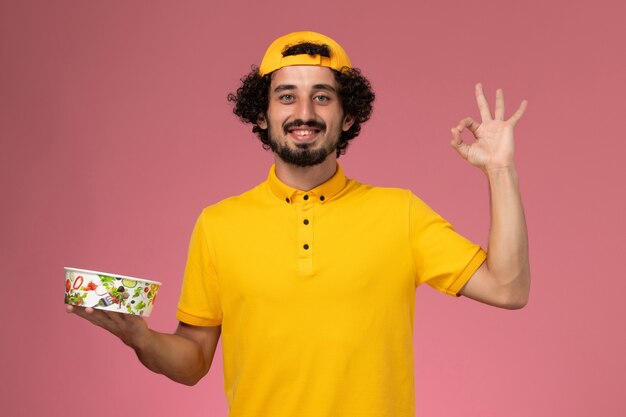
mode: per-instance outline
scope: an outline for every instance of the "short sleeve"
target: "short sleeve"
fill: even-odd
[[[486,259],[486,252],[478,245],[471,242],[456,232],[452,226],[421,200],[411,193],[409,208],[409,231],[411,248],[416,269],[416,286],[425,283],[438,290],[457,297],[459,292]]]
[[[222,312],[219,293],[219,285],[208,238],[208,232],[203,213],[197,221],[193,230],[189,246],[188,256],[177,313],[178,320],[185,323],[198,326],[216,326],[221,324],[222,318]]]

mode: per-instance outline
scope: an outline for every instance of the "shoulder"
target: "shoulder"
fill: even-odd
[[[415,206],[425,206],[421,199],[416,196],[411,190],[403,188],[393,187],[386,187],[364,184],[351,180],[345,198],[341,198],[342,202],[341,206],[345,206],[354,213],[360,213],[368,217],[377,217],[381,215],[392,217],[400,221],[408,216],[415,210]]]
[[[265,190],[264,183],[262,183],[238,195],[228,197],[220,201],[203,208],[200,217],[206,221],[213,219],[221,219],[229,217],[236,217],[241,215],[243,211],[248,211],[256,206],[259,206],[267,202],[267,191]]]
[[[382,212],[401,218],[408,215],[411,221],[415,221],[428,223],[434,220],[438,220],[440,216],[436,211],[410,189],[393,187],[384,187],[358,183],[354,180],[356,192],[354,192],[356,204],[365,206],[369,210],[377,209]]]
[[[415,199],[421,201],[411,190],[402,188],[392,187],[385,187],[361,183],[355,180],[350,180],[348,194],[358,198],[361,198],[372,202],[384,204],[387,206],[405,206]]]

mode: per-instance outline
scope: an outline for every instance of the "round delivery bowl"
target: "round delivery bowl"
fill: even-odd
[[[115,274],[76,268],[65,267],[65,303],[78,306],[147,317],[151,314],[159,287],[162,283],[144,279]]]

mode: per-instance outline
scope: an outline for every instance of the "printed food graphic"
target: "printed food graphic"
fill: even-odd
[[[93,271],[65,268],[65,303],[80,306],[144,316],[149,316],[153,307],[160,284],[156,282],[104,274]]]

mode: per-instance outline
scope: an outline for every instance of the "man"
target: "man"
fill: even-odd
[[[174,335],[151,331],[140,317],[72,307],[67,309],[112,332],[133,349],[148,368],[183,384],[194,385],[210,368],[218,339],[222,336],[226,393],[232,417],[333,416],[382,416],[405,417],[414,416],[413,353],[414,288],[423,283],[454,296],[461,295],[502,308],[521,308],[526,304],[530,285],[526,229],[513,158],[513,129],[525,110],[525,101],[510,119],[504,120],[503,91],[497,90],[495,112],[492,118],[480,84],[475,87],[482,123],[466,117],[452,131],[452,145],[464,159],[482,170],[489,180],[492,214],[488,253],[459,235],[446,222],[409,191],[368,186],[346,178],[336,161],[369,117],[374,96],[366,79],[351,64],[344,50],[330,38],[311,32],[296,32],[277,39],[268,49],[259,68],[243,79],[242,87],[228,98],[235,103],[235,114],[251,124],[265,147],[271,149],[276,157],[267,180],[250,191],[204,209],[193,231],[177,317],[181,321]],[[477,139],[470,146],[460,139],[465,128]]]

